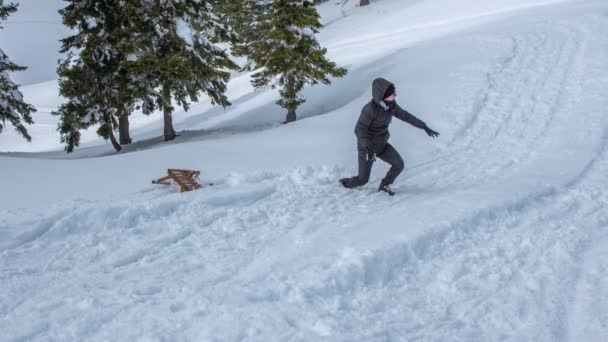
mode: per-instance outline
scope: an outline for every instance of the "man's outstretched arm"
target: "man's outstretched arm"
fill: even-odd
[[[439,136],[439,133],[429,128],[426,123],[404,109],[397,105],[395,109],[395,112],[394,116],[403,121],[411,125],[424,130],[429,136],[434,137]]]

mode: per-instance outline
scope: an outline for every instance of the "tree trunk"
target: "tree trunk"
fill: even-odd
[[[289,110],[287,115],[286,118],[286,122],[284,123],[290,123],[296,121],[296,114],[295,110]]]
[[[172,123],[172,111],[170,89],[167,85],[164,85],[162,90],[163,94],[163,103],[164,125],[164,140],[169,141],[174,140],[176,136],[176,132],[174,130]]]
[[[286,97],[285,101],[286,106],[285,106],[288,111],[286,118],[285,124],[290,123],[296,121],[296,110],[298,106],[297,101],[298,94],[295,88],[295,80],[292,74],[287,77],[285,86],[287,90],[284,95]]]
[[[361,8],[363,6],[369,5],[370,4],[370,0],[360,0],[360,4]]]
[[[128,114],[124,113],[123,114],[119,116],[119,134],[120,144],[123,145],[127,145],[132,143],[132,139],[130,138],[129,125],[129,119]]]
[[[110,140],[113,146],[116,150],[118,152],[119,152],[123,149],[117,141],[114,134],[112,126],[109,133]]]

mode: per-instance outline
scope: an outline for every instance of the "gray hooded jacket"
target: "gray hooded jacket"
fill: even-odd
[[[355,132],[358,142],[359,148],[371,148],[376,152],[382,150],[389,140],[390,135],[388,128],[393,116],[418,128],[423,129],[427,126],[424,122],[402,108],[398,105],[391,109],[383,101],[384,94],[392,83],[382,78],[378,78],[373,81],[372,88],[372,100],[363,107],[361,114],[355,128]]]

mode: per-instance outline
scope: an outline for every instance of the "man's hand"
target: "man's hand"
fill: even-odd
[[[425,126],[424,130],[430,137],[434,138],[439,136],[440,134],[437,132],[431,129],[427,126]]]

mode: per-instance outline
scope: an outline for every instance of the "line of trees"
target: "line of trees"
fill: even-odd
[[[68,4],[60,11],[64,24],[75,33],[62,40],[61,52],[65,54],[58,67],[60,94],[67,100],[53,114],[59,117],[58,130],[67,153],[73,152],[80,142],[81,131],[95,126],[99,136],[111,142],[116,150],[132,142],[129,132],[129,117],[138,108],[146,115],[160,109],[164,118],[164,141],[173,140],[177,135],[173,127],[172,116],[177,105],[187,111],[191,103],[197,101],[202,93],[208,96],[213,104],[225,107],[231,105],[225,93],[232,72],[238,70],[252,70],[252,84],[257,88],[269,86],[279,88],[281,99],[276,103],[287,110],[286,122],[295,121],[297,108],[306,101],[299,95],[305,86],[319,83],[330,84],[330,77],[343,77],[347,71],[326,58],[326,49],[321,47],[315,37],[321,25],[313,0],[64,0]],[[31,123],[32,106],[22,104],[12,109],[24,123]],[[9,71],[20,70],[16,65],[5,67],[3,55],[0,51],[0,95],[4,97],[4,68]],[[218,43],[230,44],[232,56],[245,57],[247,64],[238,66],[224,49],[218,47]],[[14,4],[6,5],[0,0],[2,19],[17,8]],[[0,114],[0,123],[5,121],[4,109]],[[22,128],[24,136],[30,140],[24,127],[15,125]],[[0,97],[0,107],[6,102]]]

